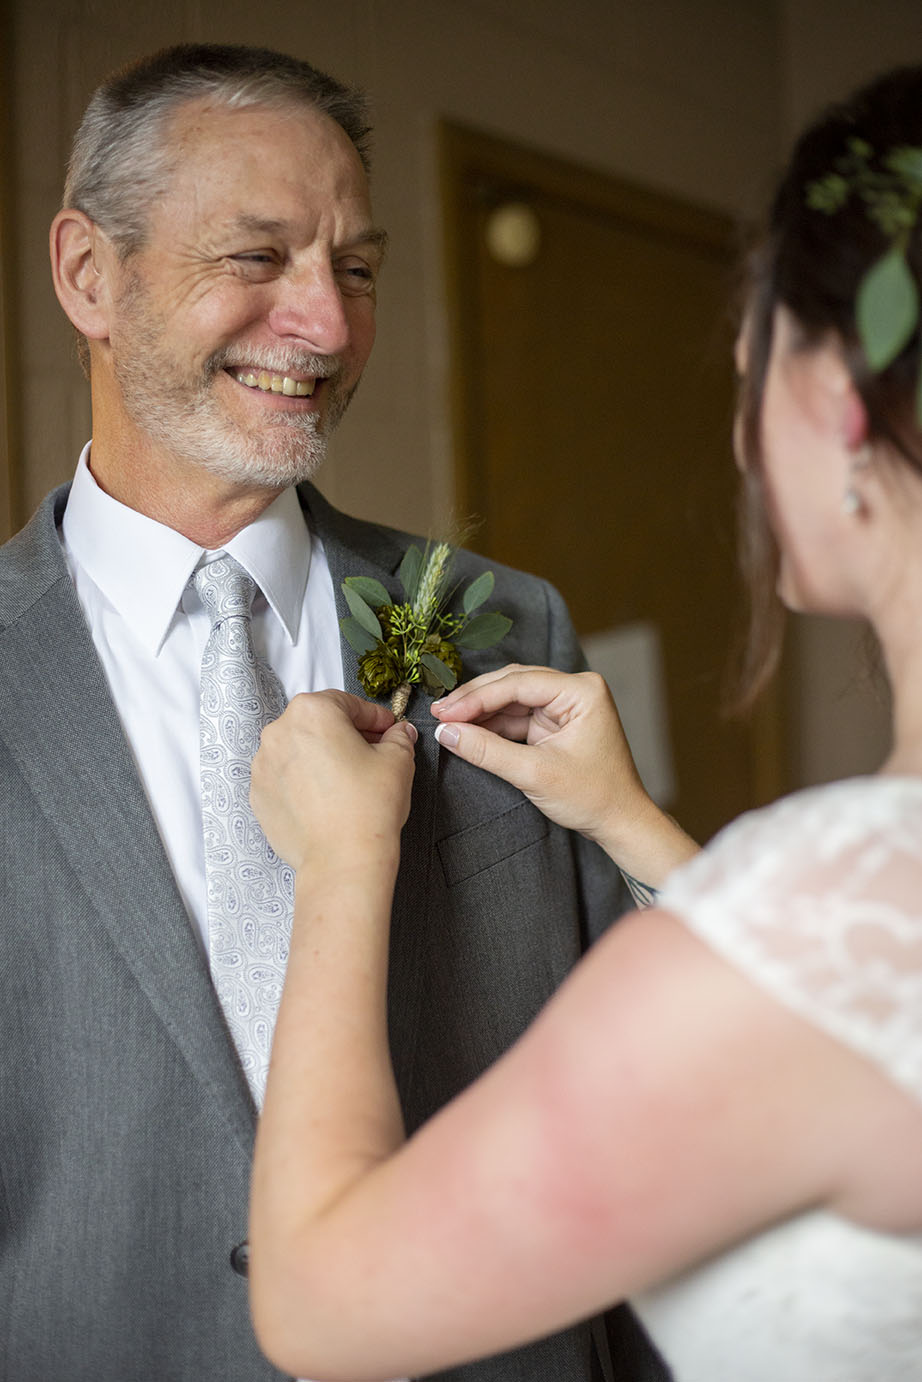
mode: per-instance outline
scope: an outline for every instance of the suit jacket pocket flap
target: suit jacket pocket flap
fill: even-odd
[[[512,808],[494,817],[445,838],[436,844],[446,883],[452,886],[483,871],[538,842],[547,836],[551,828],[548,820],[530,802],[522,801]]]

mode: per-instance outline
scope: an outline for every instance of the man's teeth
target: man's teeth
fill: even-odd
[[[248,387],[257,389],[264,392],[271,392],[293,397],[308,397],[313,395],[316,379],[297,380],[285,375],[272,374],[264,370],[258,372],[243,370],[237,370],[234,376],[237,380]]]

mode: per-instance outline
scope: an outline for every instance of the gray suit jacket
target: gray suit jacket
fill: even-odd
[[[255,1112],[65,566],[56,530],[66,499],[66,486],[48,498],[28,526],[0,551],[0,824],[4,853],[0,893],[0,1376],[18,1382],[263,1382],[280,1376],[260,1357],[249,1324],[246,1280],[232,1267],[232,1251],[245,1237]],[[600,854],[552,826],[515,791],[436,749],[425,697],[410,712],[420,727],[414,797],[394,905],[391,994],[392,1044],[397,1075],[411,1128],[460,1089],[517,1036],[593,935],[622,908],[617,878]],[[580,654],[559,596],[543,583],[496,565],[495,605],[516,620],[502,658],[575,666]],[[344,575],[371,574],[391,587],[408,537],[338,515],[308,486],[301,501],[327,552],[337,592]],[[458,1382],[579,1382],[599,1374],[588,1328],[576,1328],[536,1346],[443,1375]],[[615,1315],[610,1340],[620,1378],[660,1375],[624,1311]],[[457,572],[465,580],[487,564],[465,553]],[[467,658],[470,674],[496,663],[496,651]],[[354,654],[344,645],[345,685],[356,691]]]

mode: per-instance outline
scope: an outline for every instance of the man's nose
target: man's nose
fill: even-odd
[[[277,281],[274,301],[269,314],[269,324],[274,333],[289,340],[296,339],[319,354],[341,354],[349,344],[350,330],[342,296],[331,266],[313,266],[297,274],[285,274]]]

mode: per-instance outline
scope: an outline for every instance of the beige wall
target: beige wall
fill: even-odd
[[[24,478],[24,509],[29,512],[49,486],[68,476],[89,429],[88,401],[67,327],[54,300],[47,269],[46,228],[56,208],[70,137],[91,87],[115,64],[165,43],[204,39],[258,43],[287,49],[372,92],[376,129],[375,215],[391,232],[393,246],[380,293],[378,347],[355,403],[338,436],[321,484],[332,499],[354,512],[423,530],[443,524],[453,498],[452,459],[448,420],[448,346],[443,298],[435,136],[438,118],[449,117],[734,213],[751,216],[760,207],[789,134],[819,96],[834,94],[894,57],[922,53],[922,6],[913,0],[636,0],[408,0],[168,0],[128,6],[123,0],[13,0],[11,116],[13,198],[7,225],[18,255],[12,309],[15,337],[14,390]],[[877,730],[860,703],[856,721],[818,756],[805,748],[808,778],[861,768]],[[800,723],[823,701],[825,653],[811,662],[809,643],[798,646]],[[847,741],[860,752],[843,764],[840,750]]]

